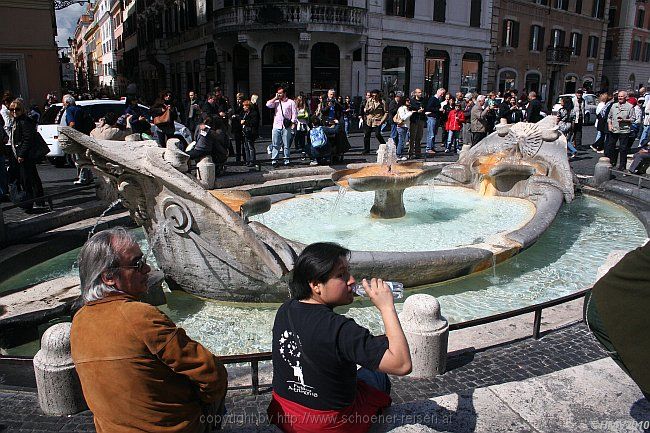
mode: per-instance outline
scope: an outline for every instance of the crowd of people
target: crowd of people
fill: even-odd
[[[333,88],[317,98],[301,93],[292,100],[284,87],[277,88],[275,95],[262,106],[258,95],[237,93],[232,104],[218,86],[203,99],[193,90],[182,103],[169,91],[163,91],[148,111],[134,94],[127,95],[123,112],[109,112],[97,123],[76,102],[72,95],[65,95],[55,123],[72,127],[97,139],[117,140],[152,139],[165,146],[168,138],[178,136],[177,121],[186,126],[191,133],[191,143],[180,143],[178,147],[196,161],[211,155],[219,173],[229,158],[250,167],[258,166],[256,142],[260,136],[263,110],[268,110],[272,119],[271,142],[267,149],[272,167],[287,166],[297,159],[309,160],[311,165],[340,163],[351,147],[349,140],[351,131],[357,128],[363,132],[363,155],[370,153],[372,136],[380,143],[386,143],[384,135],[394,140],[399,160],[422,158],[423,151],[429,159],[439,152],[456,154],[464,144],[474,145],[490,134],[498,123],[536,122],[548,115],[556,116],[558,128],[566,136],[570,159],[589,147],[608,156],[613,166],[625,171],[628,153],[635,152],[629,172],[644,173],[650,160],[650,100],[644,87],[638,91],[601,92],[596,110],[596,138],[592,146],[583,146],[582,131],[588,114],[583,89],[578,89],[573,96],[561,98],[558,113],[546,113],[535,92],[449,93],[442,87],[427,97],[419,87],[408,95],[396,90],[385,97],[378,89],[367,91],[364,98],[341,97]],[[0,165],[9,167],[0,171],[0,195],[5,201],[10,196],[24,199],[42,196],[42,185],[35,165],[43,158],[43,141],[36,128],[42,113],[37,106],[27,107],[21,99],[6,92],[2,97],[0,140],[7,145],[0,158]],[[78,167],[77,185],[86,185],[93,181],[92,172],[87,167]],[[53,95],[48,95],[45,108],[57,102]],[[26,205],[27,210],[37,209],[42,203]],[[631,149],[635,138],[639,138],[639,148]],[[292,147],[299,156],[292,158]]]

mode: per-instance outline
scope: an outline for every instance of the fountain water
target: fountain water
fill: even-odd
[[[110,203],[110,205],[104,210],[95,223],[92,228],[88,233],[88,239],[93,236],[96,230],[96,229],[108,212],[112,210],[113,208],[122,203],[122,199],[120,198],[119,198]]]
[[[373,191],[375,195],[374,203],[370,210],[370,214],[375,218],[385,219],[402,218],[406,213],[403,198],[404,191],[410,187],[423,184],[440,173],[441,168],[429,167],[425,168],[422,163],[415,163],[397,164],[396,147],[393,140],[389,139],[388,143],[380,144],[378,151],[377,164],[356,169],[348,169],[335,172],[332,176],[332,180],[343,188],[359,191]]]

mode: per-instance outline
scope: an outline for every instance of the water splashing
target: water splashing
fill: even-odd
[[[123,199],[119,198],[118,199],[112,202],[101,214],[88,234],[88,239],[89,239],[94,235],[96,230],[98,226],[106,215],[109,212],[115,207],[119,204],[121,204],[122,200]]]
[[[346,193],[346,189],[342,187],[340,187],[338,191],[337,196],[334,203],[332,211],[333,214],[336,214],[338,210],[340,203],[344,197]]]

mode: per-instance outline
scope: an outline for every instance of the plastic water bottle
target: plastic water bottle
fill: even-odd
[[[403,298],[403,294],[404,288],[403,284],[399,282],[384,281],[384,283],[388,285],[393,295],[394,299],[399,299]],[[357,282],[352,288],[352,292],[357,295],[363,297],[367,297],[365,290],[363,286],[362,282]]]

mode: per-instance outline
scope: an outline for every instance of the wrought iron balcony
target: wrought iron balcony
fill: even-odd
[[[269,4],[235,6],[216,11],[215,26],[215,32],[220,33],[243,30],[248,31],[292,28],[310,30],[321,30],[317,27],[323,26],[332,31],[354,32],[359,33],[363,31],[366,21],[366,10],[362,8],[332,5],[322,5],[302,3],[289,3],[280,2]]]
[[[548,46],[546,53],[546,60],[547,64],[552,65],[568,65],[570,62],[572,51],[572,47],[556,47]]]

